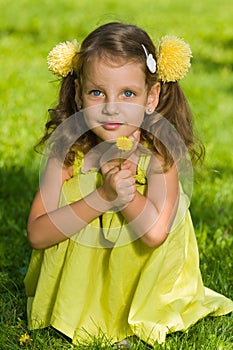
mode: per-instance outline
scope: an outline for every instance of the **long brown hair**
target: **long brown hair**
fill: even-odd
[[[152,73],[147,69],[145,53],[141,44],[156,58],[156,49],[151,39],[144,30],[134,25],[116,22],[112,22],[103,25],[97,28],[86,37],[82,43],[80,50],[74,58],[73,62],[74,66],[74,71],[61,80],[61,84],[57,106],[49,110],[50,118],[45,127],[45,133],[41,140],[36,147],[36,149],[47,141],[58,126],[73,115],[78,112],[80,107],[76,104],[75,100],[77,81],[81,92],[83,81],[85,78],[85,70],[86,64],[96,57],[107,57],[118,62],[119,60],[132,61],[143,63],[147,87],[149,92],[151,88],[159,79],[156,73]],[[161,88],[158,105],[153,116],[146,116],[142,127],[141,138],[141,143],[146,142],[147,146],[154,152],[161,156],[164,162],[164,169],[168,169],[174,162],[174,152],[179,160],[184,152],[188,152],[193,161],[204,158],[204,148],[202,144],[194,135],[193,128],[192,115],[187,101],[178,82],[172,82],[164,83],[160,82]],[[84,123],[81,116],[79,122],[76,126],[75,132],[79,135],[70,148],[69,146],[64,160],[65,165],[72,165],[78,149],[84,152],[84,153],[97,143],[96,136],[91,130],[85,131]],[[165,131],[162,121],[164,117],[170,124],[173,127]],[[69,143],[70,135],[63,135],[63,149]],[[62,151],[61,146],[57,146],[53,144],[53,151],[59,156]],[[177,147],[178,143],[178,138],[182,139],[184,147]],[[169,144],[169,148],[162,141],[165,137]],[[171,135],[172,128],[176,129],[176,134]],[[163,117],[158,119],[158,115]]]

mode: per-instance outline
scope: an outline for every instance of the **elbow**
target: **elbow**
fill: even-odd
[[[55,235],[52,231],[48,231],[44,228],[34,222],[31,223],[27,225],[27,238],[30,245],[33,249],[37,250],[41,250],[52,247],[53,246],[61,242],[65,241],[68,237],[63,234],[59,234]]]
[[[44,249],[44,248],[40,242],[38,242],[40,241],[34,238],[36,237],[34,237],[28,232],[27,236],[29,244],[30,245],[32,249],[39,250]]]
[[[46,248],[44,247],[38,243],[36,242],[30,241],[29,239],[29,243],[32,249],[37,250],[41,250]]]
[[[149,247],[150,248],[157,248],[165,242],[168,236],[169,232],[165,231],[159,231],[161,232],[156,231],[158,232],[149,232],[147,233],[143,236],[141,238],[145,245]]]
[[[31,226],[32,225],[28,225],[27,230],[27,237],[30,247],[36,250],[40,250],[45,248],[42,243],[39,237],[40,237],[35,231]]]

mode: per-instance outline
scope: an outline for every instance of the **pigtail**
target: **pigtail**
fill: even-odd
[[[189,105],[180,86],[178,82],[170,82],[168,83],[162,83],[159,101],[156,112],[162,115],[176,130],[183,141],[184,144],[188,151],[192,161],[195,163],[199,160],[203,160],[205,151],[204,147],[198,138],[194,135],[192,115]]]
[[[45,132],[43,136],[40,141],[36,144],[34,148],[38,153],[42,153],[42,149],[50,138],[56,128],[60,125],[67,119],[78,111],[75,101],[75,84],[74,82],[76,77],[75,74],[68,74],[66,77],[62,78],[61,83],[58,102],[57,107],[48,109],[49,115],[49,119],[45,125]],[[62,142],[59,142],[59,146],[53,141],[53,146],[51,147],[51,151],[54,156],[61,158],[59,155],[63,154],[61,147]],[[70,154],[67,154],[67,159],[69,159],[66,163],[72,163],[74,157]],[[64,132],[63,139],[63,145],[64,145],[69,141],[65,139],[66,137]]]

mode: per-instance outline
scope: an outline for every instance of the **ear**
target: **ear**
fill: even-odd
[[[82,107],[82,98],[80,86],[78,80],[79,79],[75,79],[74,84],[75,82],[75,101],[78,109],[79,111]]]
[[[160,84],[158,81],[157,83],[153,85],[149,92],[147,99],[146,108],[146,113],[148,114],[152,114],[157,106],[159,101],[160,88]]]

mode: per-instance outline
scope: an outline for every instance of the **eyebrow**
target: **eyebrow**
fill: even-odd
[[[89,88],[94,87],[96,88],[105,90],[107,88],[103,85],[105,84],[97,83],[93,81],[88,80],[88,82],[84,83],[85,90],[86,89],[91,89]],[[131,84],[133,85],[128,84],[130,85],[125,85],[121,87],[121,90],[129,90],[138,91],[142,91],[142,89],[141,85],[135,85]]]

